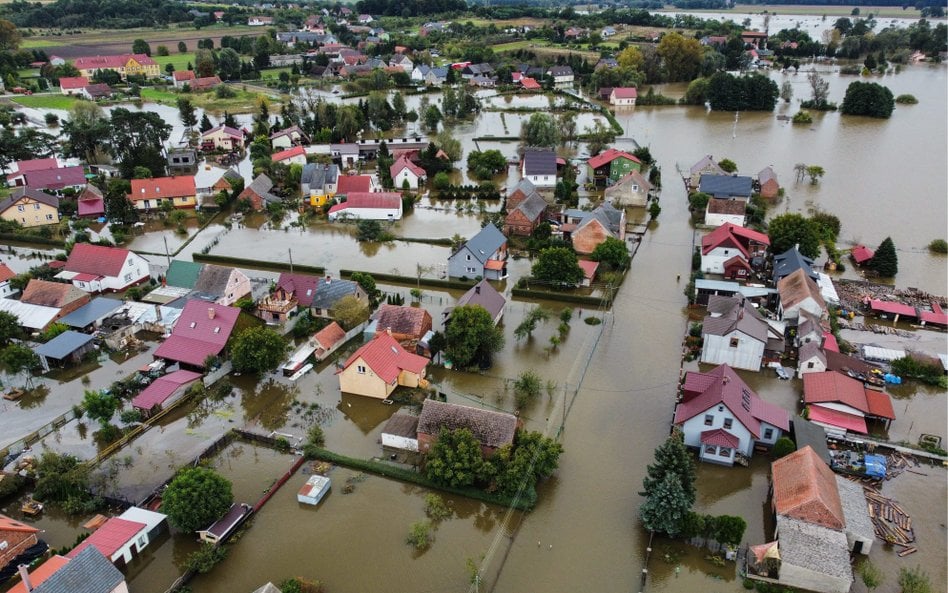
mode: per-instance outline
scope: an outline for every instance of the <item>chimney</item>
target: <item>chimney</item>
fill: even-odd
[[[477,285],[475,287],[475,294],[480,294],[480,287],[481,286]]]
[[[392,330],[390,326],[386,328],[386,331],[387,335],[391,336],[392,334]]]
[[[31,582],[27,564],[18,564],[18,570],[25,589],[28,593],[34,590]]]
[[[723,385],[727,385],[729,382],[729,376],[725,374],[722,379],[722,381]]]
[[[326,284],[330,284],[332,280],[332,279],[331,275],[327,274],[325,277],[325,282]]]
[[[208,318],[210,319],[214,319],[216,314],[216,312],[214,308],[209,306],[208,311]]]
[[[156,318],[157,322],[162,320],[162,316],[160,306],[159,304],[155,304],[155,308]]]

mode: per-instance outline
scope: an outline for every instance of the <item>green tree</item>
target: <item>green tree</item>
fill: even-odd
[[[128,198],[128,195],[131,191],[131,186],[128,180],[117,178],[113,178],[109,180],[104,197],[104,204],[106,217],[113,222],[128,224],[135,222],[137,219],[137,213],[134,206]]]
[[[56,502],[64,502],[71,498],[88,496],[90,472],[91,468],[73,455],[57,453],[46,449],[40,458],[37,468],[37,480],[34,495],[38,500]]]
[[[40,363],[39,358],[32,349],[24,345],[16,343],[10,343],[0,351],[0,361],[6,368],[10,375],[16,377],[22,373],[26,374],[25,386],[30,387],[32,384],[32,371],[39,367]]]
[[[217,70],[220,77],[223,81],[234,80],[239,80],[241,76],[241,67],[242,63],[239,55],[233,48],[224,48],[217,54]]]
[[[768,233],[773,253],[780,254],[792,248],[797,244],[801,254],[814,259],[820,255],[820,238],[816,226],[808,219],[798,213],[787,213],[773,218],[768,225]]]
[[[61,132],[64,139],[62,148],[64,156],[81,159],[93,164],[101,162],[96,156],[108,151],[108,142],[110,135],[110,123],[108,118],[100,107],[93,102],[79,101],[72,106],[68,117],[61,127]]]
[[[661,211],[661,207],[657,201],[653,201],[649,206],[648,211],[650,220],[654,220],[659,216]]]
[[[378,220],[365,219],[357,221],[357,229],[356,240],[362,242],[368,242],[379,241],[383,235],[383,231],[381,223]]]
[[[888,88],[877,83],[856,81],[848,86],[841,108],[841,112],[846,115],[858,115],[879,118],[889,118],[895,106],[894,96]]]
[[[480,444],[469,429],[463,428],[454,430],[442,430],[439,434],[427,457],[425,468],[426,476],[437,483],[455,488],[473,485],[480,477],[484,464],[481,451]]]
[[[199,130],[203,133],[206,132],[214,127],[213,124],[207,114],[208,113],[204,113],[201,118]]]
[[[15,50],[19,47],[22,38],[20,33],[15,24],[8,20],[4,19],[0,19],[0,51],[11,51]]]
[[[187,45],[184,41],[180,41],[177,46],[179,53],[187,53],[188,51]]]
[[[521,373],[513,384],[515,398],[518,408],[522,408],[531,401],[537,398],[541,392],[542,384],[540,376],[532,370],[528,370]]]
[[[676,32],[664,34],[657,48],[657,53],[662,58],[665,78],[668,82],[690,81],[696,77],[702,64],[704,51],[698,40],[694,38],[687,38]]]
[[[9,344],[12,339],[19,338],[22,334],[22,330],[19,323],[19,318],[14,314],[4,311],[0,311],[0,346],[5,346]]]
[[[641,71],[644,65],[645,60],[644,56],[637,46],[633,45],[630,45],[616,56],[616,60],[621,67],[627,67],[639,71]]]
[[[559,143],[559,129],[554,118],[546,113],[533,113],[529,119],[522,124],[521,131],[521,141],[524,146],[533,147],[556,147]]]
[[[655,450],[653,463],[647,466],[646,476],[643,480],[643,489],[639,494],[649,499],[659,485],[670,474],[675,476],[689,508],[694,503],[696,494],[695,484],[696,474],[694,461],[692,456],[685,446],[680,431],[675,431]]]
[[[363,272],[353,272],[350,279],[358,284],[366,293],[370,300],[374,300],[378,299],[380,291],[377,288],[376,282],[370,274]]]
[[[491,179],[495,174],[500,173],[506,170],[508,166],[506,157],[498,150],[492,149],[481,152],[476,150],[471,152],[468,157],[468,169],[473,172],[478,179],[487,180]]]
[[[135,166],[147,166],[155,176],[164,176],[165,159],[162,153],[162,147],[169,137],[172,129],[171,125],[165,122],[159,114],[145,111],[131,111],[120,106],[112,110],[111,121],[111,153],[120,160],[120,168],[124,177],[130,177]]]
[[[734,173],[738,170],[737,164],[732,160],[727,158],[723,158],[718,164],[721,169],[727,173]]]
[[[355,327],[368,319],[370,313],[369,306],[353,295],[346,295],[337,301],[330,310],[331,317],[336,321],[347,331]]]
[[[425,110],[423,116],[424,122],[427,129],[432,132],[437,132],[439,124],[443,118],[442,113],[436,105],[429,105]]]
[[[895,276],[898,271],[898,258],[894,244],[891,237],[886,237],[877,249],[871,263],[872,267],[881,277],[890,278]]]
[[[535,306],[524,317],[524,318],[514,331],[514,337],[518,340],[530,337],[540,321],[547,321],[551,315],[548,310],[540,306]]]
[[[776,441],[772,450],[772,454],[775,459],[779,459],[788,455],[796,450],[796,445],[789,437],[783,436]]]
[[[644,525],[648,530],[663,533],[673,537],[681,533],[684,521],[690,511],[691,505],[678,476],[673,473],[667,473],[660,481],[656,483],[640,508],[640,516]]]
[[[604,124],[597,119],[592,127],[586,127],[584,132],[589,151],[591,155],[595,155],[601,152],[616,140],[616,132],[612,127]]]
[[[119,406],[119,402],[113,395],[100,391],[90,391],[88,390],[84,392],[83,404],[86,414],[90,419],[98,421],[103,426],[109,423]]]
[[[608,237],[594,249],[590,257],[592,260],[604,263],[614,270],[624,270],[629,264],[631,259],[627,248],[624,242],[614,237]]]
[[[143,54],[151,57],[151,49],[148,43],[144,40],[139,38],[134,40],[132,46],[132,53],[137,54]]]
[[[476,365],[484,367],[489,366],[492,355],[503,348],[504,340],[503,332],[496,327],[489,312],[479,305],[464,305],[454,309],[444,333],[446,344],[444,351],[446,358],[451,361],[456,368],[463,369]]]
[[[177,100],[177,106],[182,124],[189,130],[193,129],[197,125],[198,121],[196,117],[196,111],[194,106],[188,97],[179,97]]]
[[[919,565],[914,568],[901,567],[899,570],[898,583],[901,589],[901,593],[931,593],[932,589],[929,577],[921,568]]]
[[[825,170],[822,166],[814,165],[807,165],[806,172],[807,176],[809,176],[811,184],[816,185],[821,177],[825,174]]]
[[[211,469],[200,467],[187,467],[180,470],[168,485],[162,496],[162,512],[168,515],[169,521],[175,528],[185,532],[192,532],[207,526],[223,516],[233,502],[231,483]]]
[[[793,87],[791,82],[787,80],[782,83],[780,87],[780,99],[787,103],[791,102],[793,95]]]
[[[278,332],[265,327],[253,327],[245,330],[238,335],[231,346],[231,356],[235,371],[260,374],[268,372],[276,368],[282,360],[287,348],[286,342]]]
[[[510,496],[516,494],[524,484],[532,488],[537,479],[548,477],[558,466],[558,460],[563,451],[562,445],[553,439],[543,436],[540,432],[517,430],[513,444],[501,448],[488,462],[495,467],[495,485],[501,493]]]
[[[726,515],[721,515],[714,518],[714,539],[718,542],[725,545],[735,547],[740,544],[747,527],[746,521],[742,517]]]
[[[682,102],[688,105],[704,105],[707,100],[707,93],[710,81],[707,77],[701,77],[690,82],[683,97]]]
[[[537,260],[532,267],[532,274],[535,279],[559,286],[575,286],[580,284],[584,277],[583,269],[578,265],[578,258],[572,250],[566,247],[550,247],[540,251]]]

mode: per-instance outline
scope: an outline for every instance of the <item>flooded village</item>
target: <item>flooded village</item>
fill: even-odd
[[[41,31],[22,6],[0,14],[19,28],[18,45],[33,58],[4,83],[0,255],[0,591],[61,591],[74,578],[102,592],[407,591],[946,591],[948,260],[944,18],[879,13],[733,14],[527,8],[459,16],[389,13],[387,2],[359,6],[222,7],[162,32],[137,29],[114,41]],[[884,88],[892,104],[884,117],[860,115],[852,97],[866,83]],[[733,104],[717,88],[758,83],[770,105]]]

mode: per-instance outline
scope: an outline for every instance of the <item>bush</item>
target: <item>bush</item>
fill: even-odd
[[[186,564],[187,569],[203,574],[208,573],[215,565],[223,560],[226,556],[226,552],[225,548],[208,543],[204,543],[198,550],[192,553],[187,557]]]
[[[601,318],[591,316],[589,317],[585,317],[584,319],[584,323],[591,326],[596,326],[601,324],[602,322]]]
[[[948,254],[948,241],[941,239],[932,240],[928,247],[931,252],[941,254]]]
[[[419,550],[426,549],[430,544],[433,538],[431,533],[432,529],[432,525],[430,521],[421,521],[413,523],[410,527],[409,534],[406,539],[406,543],[410,544]]]
[[[918,104],[918,99],[914,95],[910,94],[899,94],[895,99],[896,104]]]
[[[321,426],[317,425],[310,426],[308,433],[308,443],[314,445],[318,447],[322,447],[325,443],[325,437],[324,432]]]
[[[783,436],[776,441],[772,450],[772,454],[775,459],[779,459],[795,451],[797,446],[795,444],[789,437]]]
[[[811,124],[813,120],[811,115],[807,110],[802,110],[793,115],[792,123],[797,124]]]
[[[443,498],[436,494],[432,493],[425,494],[425,514],[433,521],[439,521],[450,517],[454,514],[445,502]]]
[[[531,370],[520,373],[518,378],[514,383],[514,388],[515,398],[518,408],[522,408],[530,402],[540,395],[542,387],[541,379],[538,374]]]

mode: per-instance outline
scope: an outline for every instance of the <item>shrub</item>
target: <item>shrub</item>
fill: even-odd
[[[601,318],[590,316],[592,317],[588,317],[584,318],[584,322],[588,325],[593,326],[600,325],[602,322]]]
[[[187,557],[186,564],[188,570],[192,570],[202,574],[208,573],[215,565],[223,560],[226,556],[226,548],[208,543],[204,543],[198,550],[192,553]]]
[[[802,110],[793,115],[792,123],[797,124],[810,124],[813,120],[811,115],[807,110]]]
[[[522,372],[514,384],[515,399],[518,407],[521,408],[536,398],[540,394],[542,387],[542,383],[538,374],[531,370]]]
[[[406,539],[406,543],[410,544],[419,550],[423,550],[429,546],[433,538],[431,533],[432,525],[430,521],[420,521],[413,523],[410,527],[409,534]]]
[[[948,254],[948,241],[941,239],[932,240],[928,247],[931,252],[941,254]]]
[[[772,451],[774,458],[779,459],[795,451],[796,449],[796,445],[789,437],[783,436],[778,439],[775,444]]]
[[[325,437],[324,432],[321,426],[317,425],[310,426],[308,433],[308,443],[314,445],[318,447],[322,447],[325,443]]]
[[[910,94],[899,94],[895,99],[896,104],[918,104],[918,99],[914,95]]]
[[[436,494],[432,493],[425,494],[425,513],[432,521],[439,521],[447,518],[453,516],[453,511],[448,507],[443,498]]]

